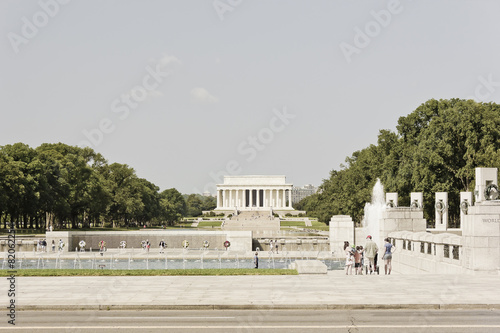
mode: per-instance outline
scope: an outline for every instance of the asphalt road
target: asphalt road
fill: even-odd
[[[127,311],[123,310],[103,311],[18,311],[16,315],[15,326],[9,325],[5,316],[0,326],[0,332],[121,332],[239,332],[399,332],[500,332],[500,310],[352,310],[348,311],[334,310],[226,310],[180,311]]]

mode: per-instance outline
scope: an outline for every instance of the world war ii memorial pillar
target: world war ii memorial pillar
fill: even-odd
[[[500,204],[498,188],[498,172],[496,168],[476,168],[476,185],[474,193],[476,200],[475,205],[469,205],[464,216],[462,228],[463,242],[462,265],[466,268],[468,272],[473,274],[480,273],[500,274]]]
[[[436,192],[435,197],[435,229],[445,231],[448,229],[448,192]]]

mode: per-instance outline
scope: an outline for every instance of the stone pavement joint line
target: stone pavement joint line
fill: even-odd
[[[73,277],[17,277],[16,305],[19,310],[51,309],[55,310],[140,309],[215,309],[408,309],[454,309],[465,308],[488,309],[500,309],[500,279],[496,276],[414,275],[403,275],[347,276],[339,271],[324,275],[292,276],[137,276]],[[7,290],[8,279],[0,281],[0,288]],[[2,297],[2,302],[7,302],[6,293]]]

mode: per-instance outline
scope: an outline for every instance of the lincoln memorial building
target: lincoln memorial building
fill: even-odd
[[[217,185],[217,206],[216,210],[220,211],[237,210],[241,211],[252,210],[293,210],[292,206],[291,193],[293,185],[286,183],[286,176],[246,175],[248,176],[224,176],[224,183]]]

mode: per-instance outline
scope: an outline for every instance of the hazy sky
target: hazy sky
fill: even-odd
[[[231,0],[167,1],[45,0],[35,1],[1,0],[0,8],[1,53],[0,57],[1,113],[0,145],[23,142],[35,147],[45,142],[62,142],[72,145],[89,145],[112,162],[125,163],[134,168],[139,176],[147,179],[164,189],[174,187],[184,193],[214,191],[213,183],[221,183],[223,174],[283,174],[294,185],[319,184],[354,151],[375,143],[380,129],[394,130],[399,117],[406,115],[430,98],[473,98],[479,101],[500,101],[500,1],[313,1]]]

